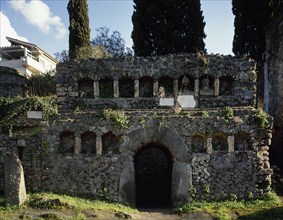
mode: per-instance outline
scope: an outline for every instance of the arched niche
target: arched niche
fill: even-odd
[[[208,75],[204,75],[199,78],[200,84],[200,95],[209,96],[209,95],[213,95],[214,93],[214,78],[212,76]]]
[[[134,80],[128,77],[124,77],[119,80],[119,97],[125,98],[134,97]]]
[[[159,90],[162,86],[164,88],[165,92],[165,97],[173,97],[173,78],[172,78],[168,76],[163,76],[158,79]]]
[[[139,96],[142,97],[153,97],[153,82],[154,82],[152,77],[148,76],[144,76],[139,79]]]
[[[81,152],[82,154],[86,154],[91,155],[96,154],[96,134],[93,132],[88,131],[88,132],[83,133],[81,136]]]
[[[191,151],[193,153],[205,153],[207,150],[206,145],[207,139],[205,135],[201,133],[197,133],[192,136],[192,140]]]
[[[228,135],[223,132],[219,132],[219,133],[214,134],[212,138],[212,147],[213,151],[220,152],[228,152],[228,143],[227,139]]]
[[[249,134],[245,132],[241,131],[241,132],[236,133],[234,137],[235,137],[234,146],[235,150],[238,151],[252,150],[252,142],[251,142]]]
[[[78,80],[78,89],[79,97],[89,98],[93,98],[94,96],[94,90],[93,85],[94,81],[91,79],[87,78],[83,78],[83,79]]]
[[[105,154],[109,153],[114,154],[118,154],[120,153],[119,148],[119,144],[118,146],[119,140],[117,136],[115,136],[112,132],[108,132],[102,135],[102,153]]]
[[[234,87],[234,78],[230,76],[221,76],[219,79],[220,86],[219,87],[219,95],[222,96],[228,96],[233,95]]]
[[[69,131],[63,131],[60,135],[60,143],[59,152],[62,153],[74,153],[75,143],[75,136],[73,132]]]
[[[183,75],[179,77],[178,82],[179,94],[181,94],[182,96],[182,94],[186,95],[190,94],[194,94],[194,80],[195,80],[192,76],[188,75]]]
[[[103,78],[99,80],[99,93],[101,98],[113,98],[114,96],[114,86],[113,79],[111,78]]]

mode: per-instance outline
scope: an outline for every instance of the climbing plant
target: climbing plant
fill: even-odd
[[[56,98],[53,96],[44,97],[32,96],[33,97],[21,98],[23,97],[18,97],[11,99],[4,98],[0,97],[0,133],[7,133],[13,126],[13,119],[17,117],[18,116],[26,114],[27,111],[34,110],[39,110],[43,112],[43,120],[47,120],[50,116],[58,114],[56,102]]]

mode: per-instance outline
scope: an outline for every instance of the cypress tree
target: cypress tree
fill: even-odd
[[[69,24],[70,22],[69,31],[70,31],[69,36],[69,58],[72,59],[81,58],[85,58],[89,56],[91,52],[90,41],[90,31],[89,24],[88,9],[87,0],[69,0],[68,6],[67,7],[69,15]]]
[[[134,44],[133,46],[136,56],[162,55],[170,53],[195,52],[205,50],[205,45],[203,39],[205,38],[204,29],[205,24],[204,22],[199,0],[134,0],[134,12],[132,17],[133,27],[132,37]]]

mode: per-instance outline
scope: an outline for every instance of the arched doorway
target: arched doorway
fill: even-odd
[[[164,145],[156,143],[150,143],[141,147],[134,157],[135,171],[135,189],[136,207],[147,208],[154,208],[167,207],[172,206],[172,198],[171,194],[172,184],[172,155],[169,151]]]

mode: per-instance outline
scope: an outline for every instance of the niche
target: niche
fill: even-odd
[[[119,80],[119,96],[124,98],[133,97],[134,97],[134,80],[130,79],[132,78],[126,77]]]
[[[139,78],[139,96],[142,97],[152,97],[153,95],[153,81],[152,77],[146,76]]]
[[[234,81],[233,77],[229,76],[223,76],[219,78],[220,83],[219,94],[221,96],[228,96],[233,95],[234,85]]]
[[[78,81],[79,93],[79,97],[90,98],[94,98],[93,80],[87,78],[83,78],[85,79],[82,79]]]
[[[170,77],[166,76],[162,76],[158,81],[159,85],[159,91],[161,91],[160,87],[164,88],[164,91],[163,96],[168,97],[173,97],[173,79]]]
[[[213,151],[217,151],[228,152],[228,145],[227,138],[227,134],[224,133],[224,132],[221,132],[217,133],[213,135],[212,144]]]
[[[239,133],[235,134],[235,142],[234,147],[236,151],[239,151],[252,150],[252,145],[249,134],[248,134],[245,132],[237,132]]]
[[[86,154],[90,155],[92,154],[96,154],[96,134],[93,132],[88,131],[88,132],[83,133],[81,136],[81,152],[82,154]]]
[[[214,79],[213,77],[208,75],[205,75],[201,77],[200,80],[201,85],[200,90],[200,95],[209,96],[214,95]]]
[[[120,153],[118,144],[119,140],[112,132],[108,132],[103,135],[102,136],[102,145],[103,153],[106,154],[110,153],[113,154],[118,154]]]
[[[193,95],[194,93],[194,78],[190,76],[187,75],[183,75],[179,77],[178,82],[179,94],[184,95]]]
[[[74,153],[75,137],[73,132],[67,131],[65,131],[60,134],[60,150],[59,148],[60,153]]]
[[[113,79],[109,78],[104,78],[99,81],[99,93],[101,98],[113,98],[114,96]]]
[[[199,134],[201,133],[193,135],[192,140],[192,145],[191,149],[192,153],[205,153],[206,151],[206,136],[203,134]]]

